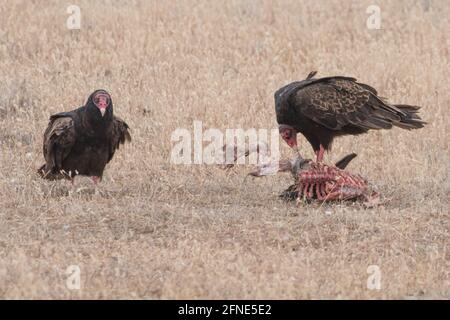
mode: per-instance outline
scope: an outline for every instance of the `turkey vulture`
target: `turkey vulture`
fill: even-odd
[[[109,93],[104,90],[96,90],[89,97],[85,105],[73,111],[59,113],[51,116],[49,124],[44,134],[43,151],[45,163],[38,171],[41,177],[52,180],[59,179],[72,179],[77,175],[90,176],[96,185],[101,180],[105,166],[112,158],[121,143],[131,140],[128,125],[121,119],[113,115],[113,105]]]
[[[346,135],[356,135],[365,133],[370,129],[389,129],[395,126],[405,129],[414,129],[421,128],[426,124],[417,114],[420,107],[407,105],[391,105],[383,98],[379,97],[377,91],[369,85],[357,82],[355,78],[339,76],[320,78],[313,78],[317,72],[313,70],[305,80],[294,82],[283,87],[275,92],[275,108],[280,135],[290,147],[298,152],[296,133],[302,133],[312,146],[317,158],[317,162],[322,162],[324,151],[330,149],[332,142],[335,137]]]

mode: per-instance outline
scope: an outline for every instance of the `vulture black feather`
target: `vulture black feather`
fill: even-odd
[[[346,135],[358,135],[366,132],[371,129],[389,129],[395,126],[405,129],[416,129],[421,128],[426,124],[417,114],[420,107],[414,106],[389,104],[384,98],[380,97],[375,89],[369,85],[357,82],[355,78],[340,76],[314,78],[316,72],[312,71],[305,80],[291,83],[281,88],[275,92],[275,108],[280,134],[290,147],[298,151],[296,133],[302,133],[312,146],[317,156],[317,161],[322,161],[324,151],[329,150],[335,137]]]
[[[44,134],[43,145],[43,154],[46,162],[38,171],[42,177],[50,180],[61,179],[73,179],[76,175],[91,176],[95,184],[101,180],[105,166],[113,157],[115,152],[119,145],[131,140],[128,125],[121,119],[113,115],[113,104],[109,93],[104,90],[96,90],[89,97],[85,105],[75,110],[52,115]]]

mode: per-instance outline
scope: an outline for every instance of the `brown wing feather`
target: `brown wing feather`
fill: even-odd
[[[45,168],[46,173],[60,170],[63,162],[70,152],[70,151],[76,140],[74,123],[71,117],[59,117],[51,119],[48,126],[44,133],[43,150],[45,161],[46,161]]]
[[[295,93],[295,102],[296,110],[300,113],[321,125],[333,130],[339,130],[347,125],[351,125],[366,129],[388,129],[395,125],[402,127],[415,128],[417,124],[408,123],[411,119],[406,110],[389,104],[376,95],[376,91],[370,86],[358,83],[354,80],[342,79],[328,79],[327,81],[314,84],[303,88]]]
[[[118,117],[115,116],[113,122],[113,127],[111,139],[110,151],[109,155],[108,162],[112,159],[117,148],[118,150],[120,145],[120,144],[124,144],[127,141],[131,141],[131,136],[129,132],[129,126],[123,120]]]

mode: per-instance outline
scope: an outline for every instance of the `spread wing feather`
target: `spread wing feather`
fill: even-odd
[[[57,116],[59,117],[52,116],[48,126],[44,134],[43,151],[46,163],[45,170],[49,172],[59,171],[62,167],[63,162],[70,152],[72,147],[74,144],[76,139],[74,122],[72,118],[67,116]]]
[[[129,126],[120,118],[115,116],[113,122],[113,127],[112,131],[110,148],[108,162],[112,159],[116,150],[119,149],[120,144],[124,144],[127,141],[131,141],[131,136],[129,132]]]
[[[406,106],[401,105],[397,106],[391,105],[386,102],[381,98],[377,96],[375,89],[367,85],[356,82],[355,78],[331,77],[320,79],[296,91],[294,95],[294,106],[296,113],[301,114],[321,125],[333,130],[339,130],[347,125],[351,125],[365,129],[388,129],[395,125],[404,128],[411,129],[423,126],[424,122],[416,115],[418,107]]]

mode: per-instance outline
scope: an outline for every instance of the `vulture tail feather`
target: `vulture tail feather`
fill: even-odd
[[[424,127],[424,125],[427,123],[421,119],[417,114],[417,113],[420,108],[421,107],[416,106],[404,105],[395,105],[395,107],[402,111],[403,115],[404,114],[401,118],[399,122],[395,122],[394,125],[406,129],[416,129]]]
[[[374,129],[388,129],[392,128],[392,122],[391,122],[388,120],[384,119],[374,116],[371,117],[371,118],[367,120],[364,124],[368,126],[373,126]]]

